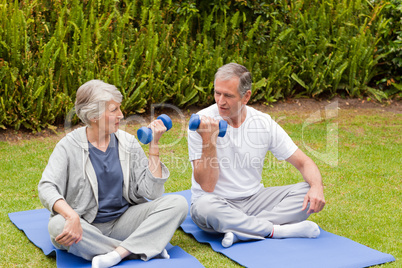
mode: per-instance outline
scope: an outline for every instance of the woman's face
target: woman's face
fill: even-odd
[[[120,107],[121,103],[119,103],[113,100],[111,100],[106,103],[106,107],[105,111],[99,119],[99,128],[100,132],[104,131],[106,135],[108,135],[115,132],[119,129],[120,121],[123,117],[122,110],[121,112]]]

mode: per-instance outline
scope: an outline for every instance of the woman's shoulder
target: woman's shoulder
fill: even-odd
[[[87,148],[88,146],[88,142],[86,138],[86,136],[85,127],[81,127],[79,128],[74,130],[66,134],[65,136],[60,139],[56,145],[56,148],[63,148],[69,151],[74,149],[75,148],[80,149]]]
[[[136,149],[141,148],[141,146],[135,137],[135,136],[123,130],[120,129],[115,132],[115,136],[117,137],[119,143],[119,147],[120,145],[122,146],[128,151],[132,151]]]
[[[130,140],[135,139],[135,137],[131,134],[123,130],[119,129],[114,133],[116,137],[120,140],[125,141],[132,141]]]

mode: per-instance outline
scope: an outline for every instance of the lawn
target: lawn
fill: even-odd
[[[379,109],[350,108],[346,109],[335,106],[315,110],[296,108],[281,110],[264,107],[268,112],[289,134],[300,148],[310,156],[318,165],[322,174],[325,186],[326,207],[321,213],[312,215],[309,219],[316,222],[325,230],[351,239],[374,249],[391,254],[396,258],[396,262],[383,265],[380,267],[401,267],[402,229],[401,225],[402,205],[401,185],[402,147],[402,113]],[[7,213],[42,208],[37,191],[37,186],[48,159],[56,143],[66,132],[61,132],[57,135],[41,136],[15,141],[0,141],[0,267],[56,267],[55,259],[44,255],[9,220]],[[189,189],[191,184],[191,167],[188,161],[186,130],[187,114],[185,120],[174,119],[174,127],[161,138],[162,150],[162,159],[171,171],[171,176],[166,185],[166,193]],[[211,250],[209,246],[199,243],[179,229],[176,233],[171,242],[197,258],[206,267],[240,267],[239,265],[222,255]],[[272,155],[268,153],[263,173],[265,186],[291,184],[302,180],[301,175],[289,163],[277,161]],[[139,126],[134,123],[122,127],[127,131],[134,134]]]

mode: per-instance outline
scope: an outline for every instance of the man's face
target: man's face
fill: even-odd
[[[237,119],[240,115],[243,106],[247,104],[251,94],[251,91],[247,91],[245,95],[241,97],[238,91],[239,79],[240,78],[234,77],[228,80],[216,79],[215,84],[215,89],[214,93],[215,101],[218,107],[220,116],[221,116],[225,119],[229,119],[233,120]]]

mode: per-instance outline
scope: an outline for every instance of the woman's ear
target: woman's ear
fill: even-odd
[[[90,124],[90,126],[94,126],[93,125],[98,123],[99,121],[99,119],[93,118],[89,120]]]

